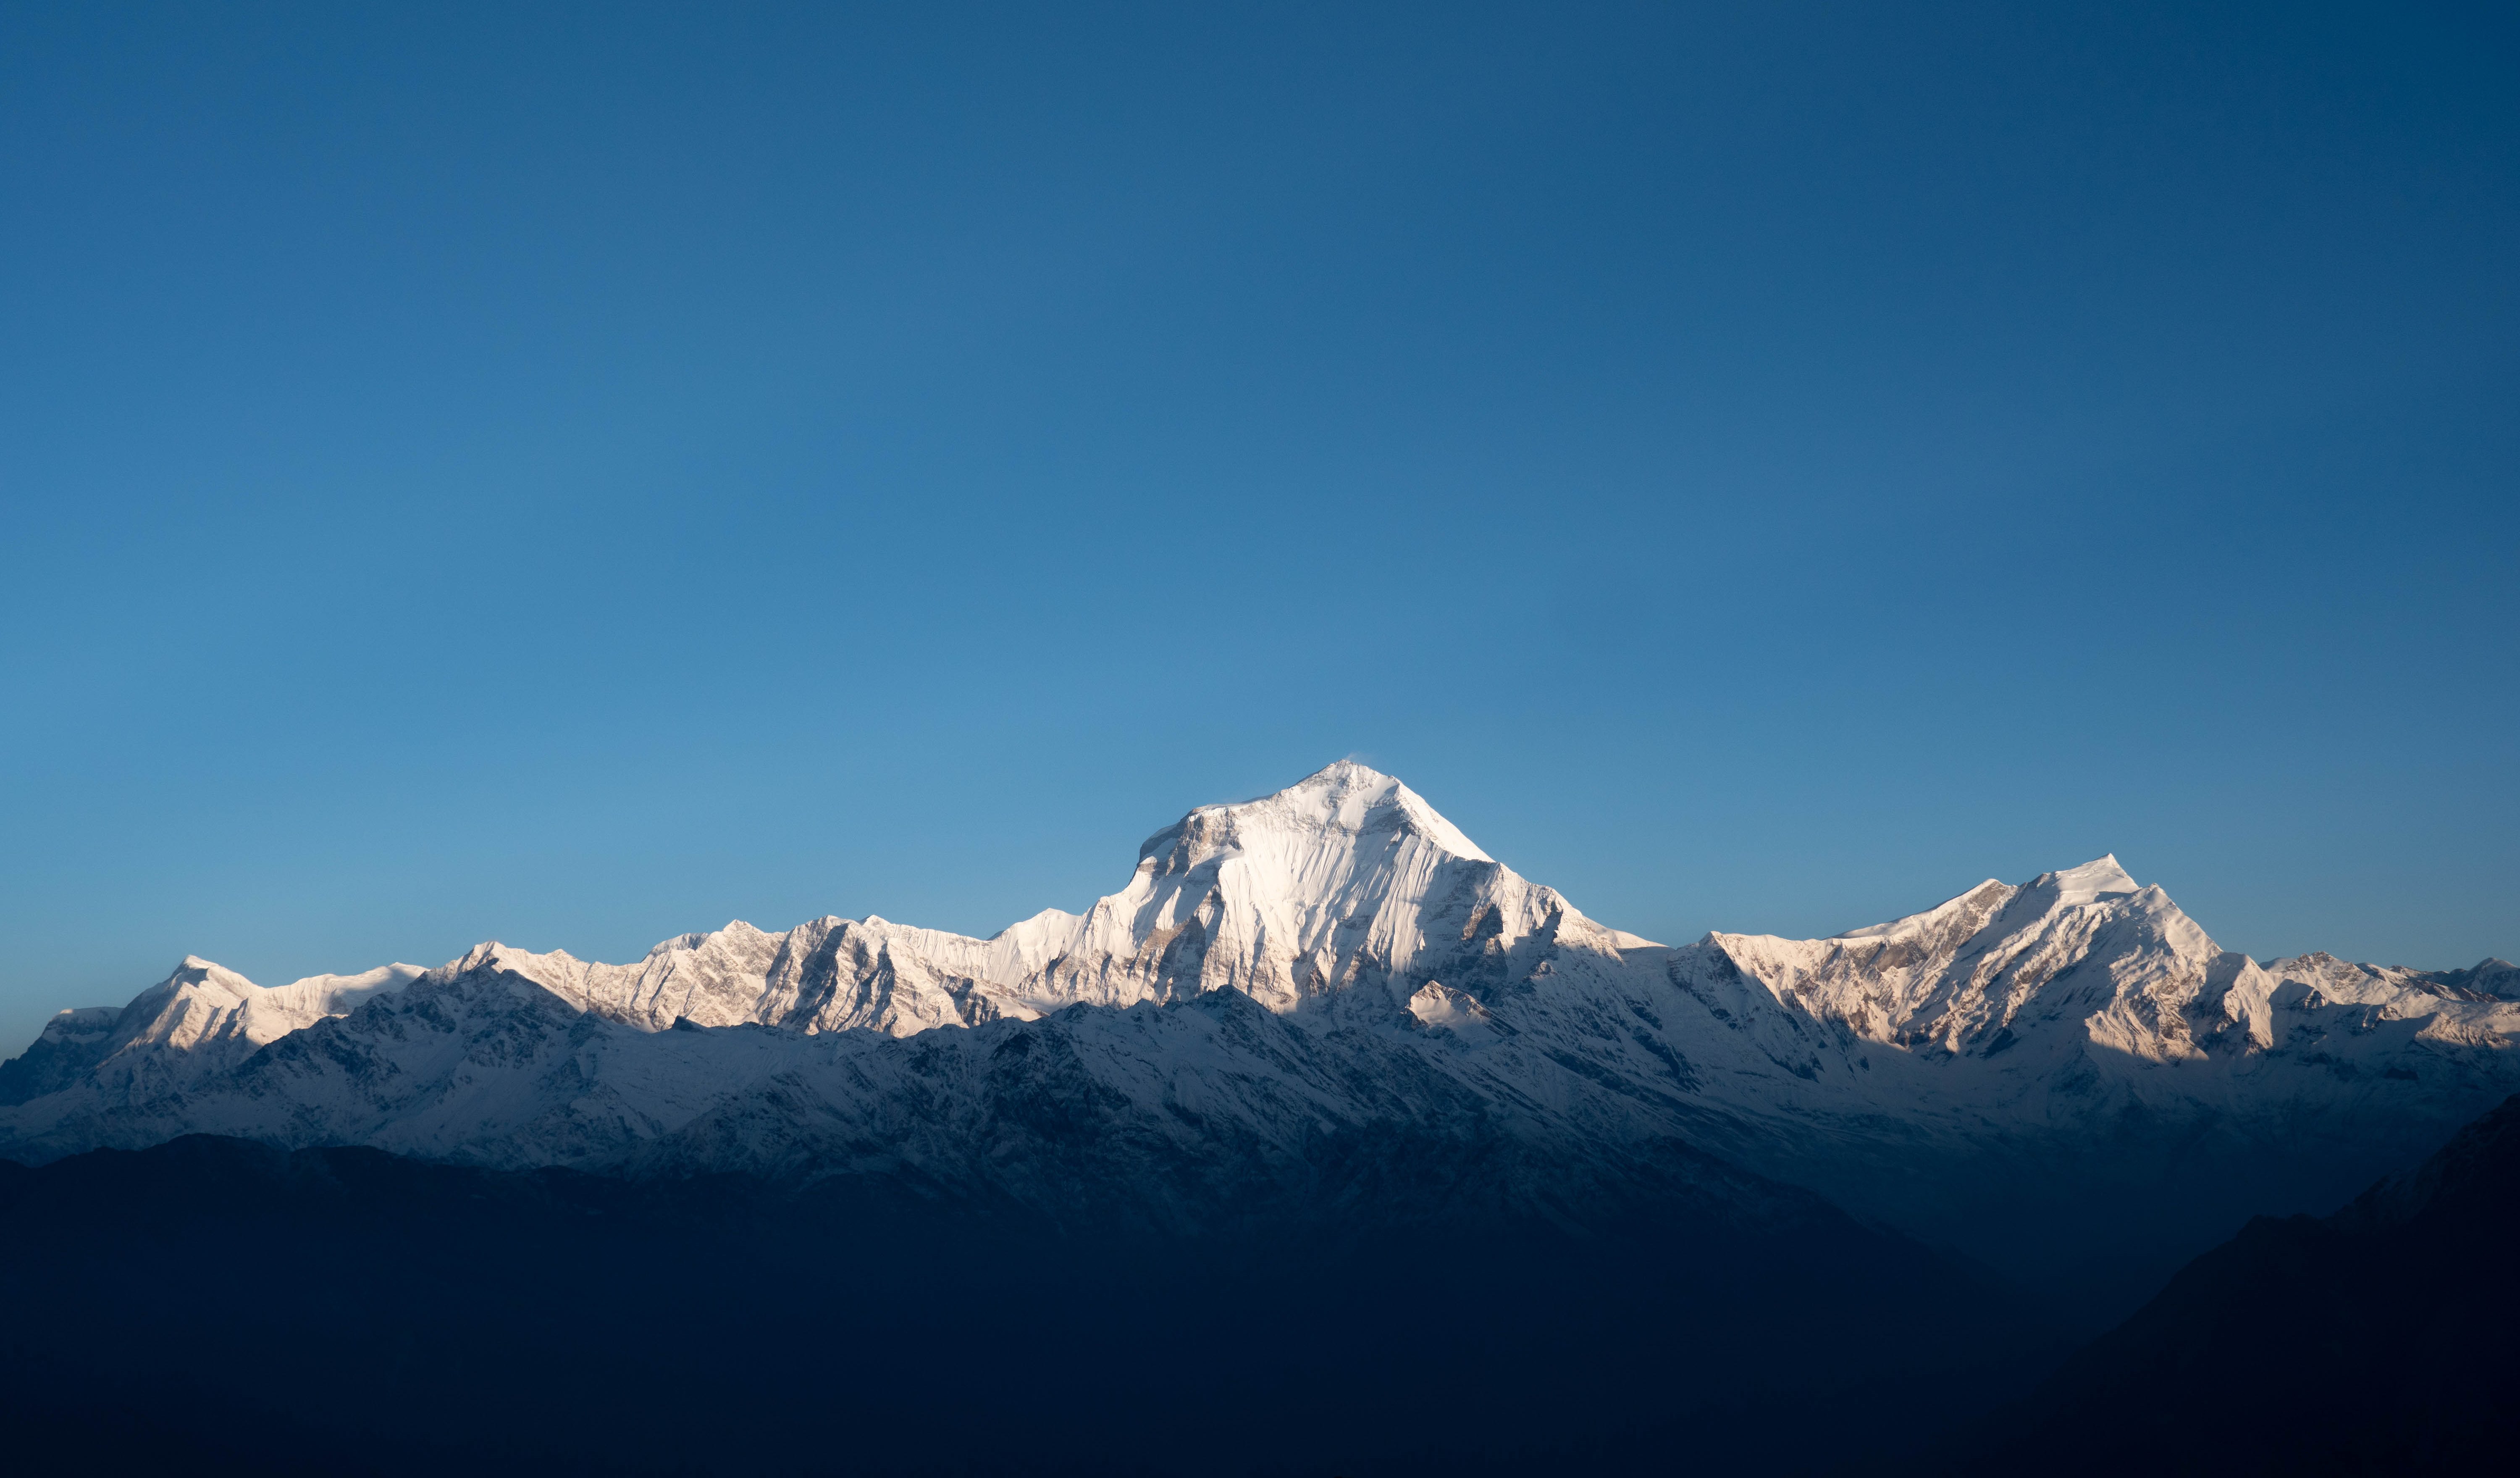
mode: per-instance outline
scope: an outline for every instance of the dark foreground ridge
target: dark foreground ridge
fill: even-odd
[[[1990,1382],[2038,1340],[2002,1288],[1971,1268],[1817,1206],[1791,1218],[1743,1219],[1707,1206],[1629,1207],[1591,1225],[1505,1214],[1356,1228],[1282,1211],[1200,1236],[1050,1223],[1012,1207],[934,1204],[859,1184],[796,1193],[742,1178],[644,1183],[553,1170],[515,1175],[429,1164],[361,1148],[289,1150],[194,1135],[144,1152],[97,1151],[34,1169],[0,1162],[0,1268],[10,1455],[17,1471],[709,1473],[1466,1473],[1573,1461],[1597,1472],[1814,1472],[1878,1448],[1921,1379]]]
[[[1935,1457],[1931,1471],[2055,1474],[2465,1474],[2508,1471],[2520,1457],[2520,1378],[2511,1361],[2520,1337],[2520,1284],[2510,1268],[2520,1238],[2520,1095],[2466,1128],[2415,1172],[2380,1183],[2332,1217],[2258,1218],[2233,1240],[2194,1260],[2132,1319],[2073,1356],[2026,1402],[1956,1456]]]

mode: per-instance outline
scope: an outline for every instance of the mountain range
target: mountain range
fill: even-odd
[[[1478,1205],[1580,1219],[1672,1186],[1752,1199],[1791,1186],[2029,1279],[2125,1276],[2121,1301],[2255,1212],[2322,1210],[2425,1152],[2520,1085],[2520,970],[2498,959],[2449,973],[2349,963],[2323,954],[2262,961],[2223,949],[2166,895],[2105,857],[2010,885],[1988,879],[1918,914],[1815,941],[1722,933],[1671,947],[1603,925],[1492,858],[1398,780],[1344,762],[1258,801],[1198,808],[1147,841],[1128,884],[1080,914],[1047,910],[983,941],[872,918],[684,934],[620,966],[487,943],[433,970],[399,964],[266,989],[197,957],[123,1006],[64,1010],[0,1077],[0,1154],[27,1162],[208,1132],[288,1147],[361,1145],[484,1169],[561,1167],[645,1178],[744,1174],[803,1186],[839,1177],[934,1199],[1191,1228],[1261,1207],[1404,1219]]]

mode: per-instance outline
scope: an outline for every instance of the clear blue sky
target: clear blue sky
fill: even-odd
[[[1833,932],[2112,850],[2233,947],[2453,965],[2520,949],[2520,39],[2510,6],[1519,8],[325,6],[14,6],[0,13],[0,1031],[10,1051],[56,1006],[123,1000],[194,950],[263,979],[448,957],[480,938],[622,959],[680,930],[865,912],[978,933],[1123,883],[1140,840],[1193,804],[1265,792],[1348,754],[1402,775],[1499,857],[1639,933]]]

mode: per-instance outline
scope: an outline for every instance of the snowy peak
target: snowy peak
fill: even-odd
[[[2223,948],[2161,889],[2138,884],[2112,855],[2009,886],[1991,881],[1918,914],[1825,940],[1712,935],[1699,949],[1717,951],[1704,978],[1719,983],[1728,967],[1756,982],[1787,1012],[1838,1026],[1858,1040],[1905,1049],[1919,1063],[1970,1059],[2028,1093],[2048,1074],[2213,1063],[2236,1066],[2288,1057],[2348,1082],[2369,1075],[2416,1082],[2425,1070],[2401,1058],[2411,1049],[2420,1061],[2501,1051],[2520,1022],[2492,968],[2434,973],[2349,964],[2321,954],[2261,964]]]
[[[2409,997],[2440,996],[2475,1003],[2508,1003],[2520,1000],[2520,968],[2492,956],[2464,970],[2420,971],[2403,967],[2348,962],[2322,950],[2298,956],[2267,960],[2260,968],[2269,979],[2311,991],[2315,1000],[2393,1007]]]
[[[2489,956],[2468,969],[2433,972],[2431,978],[2445,988],[2471,993],[2481,998],[2520,1000],[2520,967],[2498,957]]]
[[[1925,911],[1833,936],[1839,940],[1911,940],[1956,934],[1964,937],[1975,932],[1996,912],[2007,905],[2020,890],[1991,879]]]
[[[250,998],[261,989],[243,976],[207,959],[188,954],[168,977],[155,989],[172,993],[194,991],[212,993],[241,1001]]]
[[[2025,889],[2051,893],[2059,903],[2077,904],[2100,901],[2110,897],[2138,893],[2141,888],[2125,870],[2112,854],[2073,868],[2043,874],[2026,885]]]
[[[1353,847],[1373,836],[1414,837],[1451,856],[1484,862],[1494,860],[1405,784],[1360,763],[1342,760],[1282,791],[1248,802],[1198,808],[1143,845],[1140,855],[1167,871],[1187,871],[1252,837]]]
[[[2009,886],[1992,880],[1917,914],[1817,942],[1716,934],[1709,941],[1787,1006],[1844,1027],[1863,1040],[1962,1056],[1995,1057],[2036,1038],[2048,1040],[2052,1055],[2076,1053],[2087,1039],[2154,1062],[2197,1054],[2188,1007],[2212,986],[2228,988],[2231,972],[2212,973],[2222,950],[2159,890],[2138,886],[2113,854]]]
[[[419,967],[396,963],[354,975],[318,975],[267,989],[207,959],[188,955],[168,978],[126,1007],[114,1031],[118,1046],[148,1042],[187,1051],[211,1040],[230,1040],[258,1045],[328,1017],[343,1015],[373,993],[399,990],[424,973]]]
[[[259,1048],[327,1018],[343,1016],[376,994],[397,992],[425,973],[415,966],[396,964],[350,976],[321,975],[267,989],[207,959],[188,955],[167,978],[121,1008],[88,1008],[60,1014],[28,1051],[0,1070],[0,1103],[19,1102],[89,1074],[117,1084],[126,1093],[173,1090],[234,1066]]]
[[[1452,856],[1482,862],[1494,860],[1403,782],[1355,762],[1343,761],[1328,766],[1282,792],[1235,808],[1251,816],[1287,817],[1302,826],[1341,830],[1361,837],[1385,831],[1412,833]]]
[[[1852,930],[1831,938],[1843,941],[1873,940],[1929,940],[1971,936],[2001,913],[2017,908],[2035,917],[2056,907],[2103,903],[2143,891],[2111,854],[2076,867],[2042,874],[2016,887],[1992,878],[1931,908],[1888,922]]]
[[[1545,931],[1552,942],[1606,950],[1641,942],[1594,926],[1551,890],[1536,887],[1504,868],[1407,786],[1365,765],[1341,761],[1275,794],[1245,803],[1198,808],[1146,843],[1130,885],[1081,916],[1041,915],[989,942],[1004,959],[1046,962],[1027,979],[994,976],[1037,1011],[1077,999],[1116,1004],[1180,998],[1230,986],[1279,1012],[1293,1012],[1370,982],[1403,987],[1468,950],[1511,949]],[[1382,1009],[1402,1010],[1410,990],[1398,990]]]
[[[115,1027],[123,1013],[122,1007],[68,1008],[57,1013],[23,1053],[0,1063],[0,1106],[18,1104],[75,1085],[112,1048]]]

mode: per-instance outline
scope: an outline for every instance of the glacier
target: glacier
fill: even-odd
[[[1918,914],[1815,941],[1722,933],[1671,947],[1603,925],[1494,859],[1397,779],[1343,762],[1259,801],[1197,808],[1146,842],[1128,884],[1080,914],[1047,910],[983,941],[872,918],[821,918],[776,934],[741,922],[669,940],[628,965],[485,944],[433,970],[400,964],[265,989],[197,958],[124,1006],[67,1010],[0,1077],[0,1155],[29,1162],[207,1132],[291,1147],[361,1145],[486,1168],[560,1166],[644,1177],[886,1178],[935,1196],[1004,1200],[1058,1215],[1123,1202],[1155,1225],[1197,1225],[1234,1208],[1301,1201],[1339,1215],[1434,1215],[1478,1202],[1571,1218],[1670,1190],[1758,1200],[1778,1181],[2021,1273],[2176,1262],[2261,1211],[2326,1210],[2520,1087],[2520,971],[2498,959],[2449,973],[2349,963],[2321,954],[2263,961],[2223,949],[2166,895],[2106,857],[2011,885],[1989,879]]]

